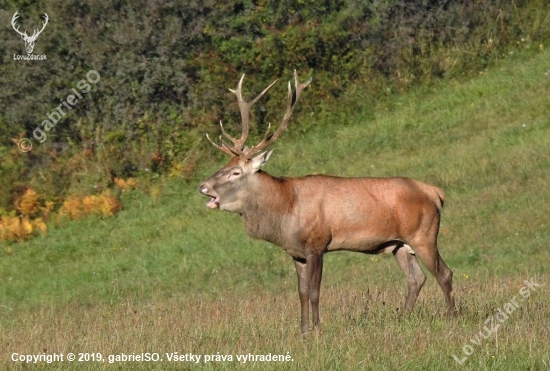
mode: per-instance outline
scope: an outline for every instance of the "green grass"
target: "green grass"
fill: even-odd
[[[430,275],[412,315],[400,320],[395,311],[404,301],[407,281],[390,255],[369,256],[343,252],[326,255],[321,300],[322,334],[302,337],[299,332],[299,309],[293,265],[284,251],[265,242],[248,239],[238,216],[205,209],[206,199],[198,194],[196,185],[224,163],[204,164],[193,183],[176,179],[158,180],[163,195],[156,202],[144,191],[131,191],[123,194],[124,210],[112,219],[92,218],[51,228],[48,236],[0,248],[0,364],[9,369],[28,369],[10,360],[11,353],[98,352],[104,354],[152,352],[210,354],[292,354],[293,363],[241,364],[237,362],[189,364],[157,363],[64,363],[41,364],[29,369],[220,369],[297,369],[424,370],[447,369],[482,370],[536,370],[550,367],[549,305],[550,217],[550,50],[511,57],[474,79],[466,81],[445,81],[351,112],[345,102],[358,97],[344,97],[341,105],[316,112],[298,111],[294,119],[304,122],[305,132],[291,129],[277,145],[266,170],[272,174],[289,176],[323,172],[343,176],[408,176],[442,187],[446,194],[440,239],[440,253],[454,272],[455,291],[461,315],[455,320],[446,319],[442,293]],[[543,285],[502,324],[499,331],[481,344],[461,367],[453,358],[483,327],[485,319],[517,295],[525,280],[532,279]]]

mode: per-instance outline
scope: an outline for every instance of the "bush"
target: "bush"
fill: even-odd
[[[452,0],[283,0],[176,1],[172,2],[136,0],[131,2],[49,0],[39,4],[21,0],[9,0],[0,15],[3,24],[9,24],[15,10],[19,11],[21,29],[33,29],[39,25],[44,11],[51,17],[49,23],[37,41],[34,53],[47,55],[47,61],[14,61],[12,55],[24,53],[23,42],[10,27],[0,28],[0,35],[5,42],[0,45],[0,84],[4,87],[0,92],[0,154],[4,155],[15,147],[9,139],[32,138],[34,146],[30,153],[2,156],[0,174],[5,187],[0,200],[5,207],[17,187],[30,184],[56,196],[64,195],[69,188],[94,187],[101,189],[112,186],[114,177],[128,177],[146,169],[152,173],[179,172],[187,177],[192,176],[199,156],[206,160],[215,155],[203,137],[204,132],[215,133],[218,120],[238,123],[238,108],[227,87],[235,87],[241,73],[247,73],[246,92],[257,92],[278,76],[287,79],[296,68],[302,76],[313,76],[315,89],[309,91],[310,98],[301,105],[302,109],[322,109],[358,86],[364,86],[372,99],[441,77],[467,76],[478,72],[523,41],[523,46],[537,45],[550,40],[550,6],[546,1]],[[40,145],[31,134],[65,99],[90,70],[97,70],[102,79],[47,133],[47,139]],[[278,122],[277,109],[266,112],[264,106],[281,107],[285,91],[281,88],[274,91],[256,107],[257,126],[251,127],[254,132],[266,121]],[[57,183],[44,186],[41,177]]]

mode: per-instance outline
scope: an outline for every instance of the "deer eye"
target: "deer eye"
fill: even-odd
[[[237,170],[233,170],[228,176],[227,179],[231,179],[233,177],[237,177],[241,175],[241,171]]]

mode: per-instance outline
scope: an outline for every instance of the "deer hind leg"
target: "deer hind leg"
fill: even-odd
[[[306,260],[294,258],[294,264],[296,269],[298,281],[298,290],[301,308],[301,330],[302,334],[306,334],[309,329],[309,277],[307,274],[307,265],[305,261]]]
[[[438,252],[436,243],[431,243],[427,244],[413,244],[414,250],[417,255],[436,279],[439,285],[443,291],[447,302],[449,316],[455,316],[457,312],[455,304],[454,295],[452,287],[452,272],[445,263]]]
[[[393,252],[393,254],[399,266],[406,276],[408,283],[408,292],[403,312],[408,313],[411,311],[426,280],[426,277],[414,255],[410,254],[410,246],[404,245],[396,248]]]

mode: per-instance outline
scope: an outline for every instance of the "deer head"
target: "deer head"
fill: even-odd
[[[49,20],[48,15],[44,12],[44,20],[42,29],[39,31],[35,29],[32,36],[28,36],[26,32],[19,32],[19,26],[16,27],[16,21],[19,16],[17,10],[11,19],[11,24],[13,28],[23,39],[25,43],[25,47],[28,54],[32,54],[35,44],[36,40],[42,32],[46,26]]]
[[[311,79],[303,83],[299,82],[296,71],[294,71],[295,89],[293,93],[290,82],[288,83],[287,106],[286,111],[278,128],[272,134],[270,123],[260,143],[250,148],[245,145],[249,132],[249,120],[251,107],[279,80],[274,81],[252,100],[246,103],[242,94],[243,74],[235,90],[229,89],[237,98],[241,115],[242,127],[241,137],[237,139],[227,134],[220,120],[221,131],[225,138],[232,142],[232,146],[226,143],[220,138],[220,144],[214,143],[207,134],[207,139],[217,148],[232,157],[228,164],[199,186],[199,191],[212,199],[205,205],[213,209],[217,208],[232,212],[240,212],[247,199],[248,193],[254,191],[255,175],[270,157],[272,150],[258,154],[278,139],[287,127],[294,108],[299,99],[302,92],[310,83]]]

